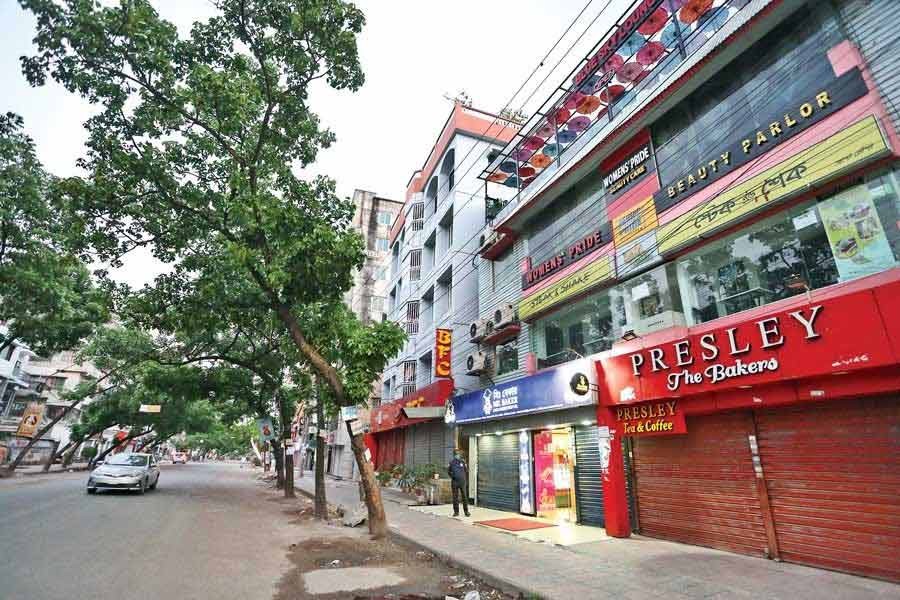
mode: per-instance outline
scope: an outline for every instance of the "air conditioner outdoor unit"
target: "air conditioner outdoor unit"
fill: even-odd
[[[480,351],[468,355],[466,361],[467,374],[472,375],[477,375],[487,371],[489,367],[488,356],[486,353]]]
[[[516,310],[512,304],[505,304],[497,308],[494,313],[493,317],[494,329],[501,329],[516,322],[517,321]]]
[[[474,343],[481,341],[485,336],[490,334],[493,328],[490,320],[486,319],[480,319],[470,324],[469,332],[470,334],[470,341]]]
[[[489,248],[498,242],[501,236],[496,232],[492,232],[488,234],[482,234],[479,239],[480,243],[480,248],[483,249]]]

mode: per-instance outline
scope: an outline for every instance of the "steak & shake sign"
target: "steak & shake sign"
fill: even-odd
[[[757,353],[754,360],[747,360],[741,356],[753,354],[754,349],[768,350],[778,348],[786,343],[781,316],[771,316],[754,322],[756,336],[739,335],[738,327],[729,328],[721,332],[706,333],[695,339],[683,339],[666,346],[653,348],[645,352],[634,353],[629,356],[633,375],[640,378],[649,369],[650,373],[666,373],[666,388],[671,392],[676,392],[687,386],[714,384],[744,377],[778,371],[781,365],[778,357],[774,355],[762,357]],[[806,340],[813,340],[820,337],[816,324],[822,310],[822,304],[787,313],[787,317],[799,324]],[[736,357],[733,361],[723,362],[725,356]]]

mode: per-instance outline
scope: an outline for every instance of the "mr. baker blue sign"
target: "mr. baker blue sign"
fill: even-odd
[[[458,396],[453,399],[453,412],[456,423],[466,423],[498,419],[512,416],[553,410],[594,403],[595,395],[591,390],[590,365],[585,361],[576,361],[561,367]]]

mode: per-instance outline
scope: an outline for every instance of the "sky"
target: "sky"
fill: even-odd
[[[322,84],[311,90],[311,106],[338,138],[334,146],[321,152],[317,163],[307,170],[311,174],[324,174],[336,179],[339,195],[351,196],[356,187],[402,201],[410,175],[423,164],[453,105],[444,97],[465,90],[476,108],[498,113],[505,105],[531,114],[601,38],[631,2],[627,0],[418,0],[358,0],[368,21],[358,42],[366,83],[358,92],[335,91]],[[18,57],[33,53],[34,18],[12,0],[0,0],[0,89],[4,90],[5,102],[0,110],[16,112],[24,117],[26,130],[35,140],[38,156],[51,173],[61,176],[80,174],[75,162],[83,153],[86,136],[82,124],[95,110],[90,104],[51,81],[41,88],[31,88],[22,76]],[[171,20],[185,36],[194,20],[208,18],[215,9],[207,0],[158,0],[153,3],[163,18]],[[133,256],[113,277],[133,285],[142,285],[165,268],[147,254]],[[537,65],[574,20],[572,27],[542,65]],[[527,80],[524,89],[514,98],[513,94]]]

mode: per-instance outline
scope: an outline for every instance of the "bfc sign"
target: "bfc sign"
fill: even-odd
[[[448,329],[436,329],[435,347],[434,376],[441,378],[451,377],[452,370],[451,363],[452,330]]]

